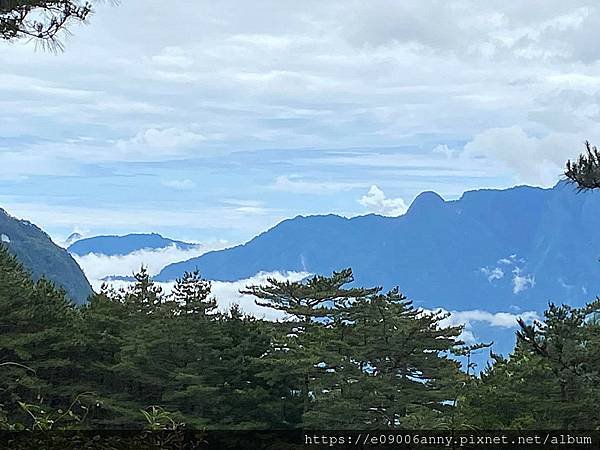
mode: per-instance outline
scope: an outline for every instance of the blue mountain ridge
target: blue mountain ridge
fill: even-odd
[[[196,267],[206,279],[230,281],[248,278],[262,271],[304,271],[317,274],[327,274],[346,267],[353,268],[356,285],[390,288],[397,286],[420,307],[443,307],[448,310],[466,310],[479,309],[492,312],[542,310],[551,302],[579,305],[600,295],[600,192],[577,192],[574,186],[562,181],[550,189],[522,186],[501,190],[486,189],[465,192],[459,200],[445,201],[434,192],[424,192],[415,199],[406,214],[398,217],[371,215],[346,218],[335,215],[300,216],[286,220],[242,245],[223,250],[210,252],[196,258],[166,266],[155,279],[159,281],[169,281]]]
[[[92,253],[101,254],[111,256],[124,255],[141,250],[156,250],[166,248],[173,245],[182,250],[186,250],[195,248],[196,244],[189,243],[165,238],[159,234],[155,233],[139,233],[120,236],[112,235],[91,237],[78,240],[69,246],[67,250],[71,253],[81,256]]]

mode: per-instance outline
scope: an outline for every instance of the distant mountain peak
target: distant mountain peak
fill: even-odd
[[[396,218],[368,215],[347,219],[331,215],[300,217],[286,220],[242,245],[223,250],[210,252],[195,258],[166,266],[156,278],[160,281],[174,280],[188,270],[199,269],[203,276],[213,280],[232,281],[249,278],[262,271],[305,271],[317,274],[326,274],[351,266],[359,285],[382,285],[387,288],[398,286],[411,298],[422,306],[443,306],[459,310],[483,308],[494,311],[503,311],[518,300],[523,308],[544,308],[549,301],[579,304],[588,299],[586,292],[600,292],[597,260],[600,253],[600,238],[597,232],[600,227],[600,191],[582,195],[560,183],[553,188],[518,186],[507,189],[483,189],[466,192],[458,200],[446,201],[433,191],[419,194],[405,215]],[[501,262],[513,253],[524,261],[517,267],[508,267]]]
[[[413,201],[409,208],[409,212],[413,213],[417,210],[429,210],[438,208],[446,202],[440,195],[433,191],[424,191],[417,196]]]
[[[81,256],[92,253],[110,256],[126,255],[141,250],[157,250],[169,247],[174,246],[182,250],[189,250],[197,247],[197,244],[189,243],[166,238],[157,233],[133,233],[122,236],[112,235],[104,235],[80,239],[68,246],[68,252]]]
[[[84,236],[77,232],[74,232],[67,238],[64,244],[66,246],[68,246],[79,240],[83,238],[83,237]]]

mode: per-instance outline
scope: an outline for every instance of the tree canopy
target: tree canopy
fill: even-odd
[[[183,274],[169,294],[161,289],[143,267],[128,288],[116,289],[106,285],[83,306],[73,306],[62,291],[44,279],[34,282],[15,257],[0,244],[0,429],[92,428],[96,429],[177,428],[184,425],[192,429],[318,429],[589,430],[600,429],[600,320],[600,297],[581,307],[550,303],[542,318],[529,324],[519,319],[513,352],[503,357],[490,350],[491,362],[480,374],[473,368],[470,354],[491,344],[466,345],[461,340],[462,326],[444,326],[445,314],[418,309],[396,288],[384,293],[380,287],[356,287],[351,269],[294,282],[270,279],[263,285],[249,286],[240,292],[254,296],[257,304],[284,313],[282,321],[268,321],[244,315],[236,304],[226,311],[219,309],[210,284],[197,271]],[[586,153],[576,163],[567,163],[566,175],[583,189],[598,189],[599,150],[586,143]],[[467,356],[466,366],[459,358]]]
[[[75,23],[85,22],[92,12],[92,5],[89,1],[71,0],[0,0],[0,39],[12,41],[17,39],[28,38],[35,40],[39,44],[50,49],[62,49],[62,45],[59,39],[61,33],[68,32],[68,27]]]
[[[515,348],[508,357],[492,354],[492,363],[479,375],[468,359],[462,368],[459,359],[488,344],[466,346],[460,339],[463,327],[441,325],[447,315],[418,309],[396,288],[384,293],[378,288],[355,287],[350,269],[293,283],[269,279],[265,285],[249,287],[242,291],[254,295],[258,304],[285,312],[285,320],[274,322],[245,316],[235,304],[229,311],[218,310],[210,285],[198,272],[187,273],[176,282],[171,294],[163,292],[143,267],[130,287],[116,290],[106,285],[83,306],[73,306],[63,292],[44,279],[34,282],[16,259],[0,244],[0,428],[26,427],[36,429],[91,427],[97,429],[188,427],[194,429],[591,429],[600,426],[596,405],[600,402],[598,354],[600,350],[600,329],[596,315],[600,299],[582,308],[550,305],[542,321],[531,323],[520,321]]]
[[[577,160],[573,162],[569,160],[566,164],[565,175],[569,180],[577,185],[580,190],[600,189],[600,152],[597,147],[586,141],[585,143],[586,151],[580,155]]]

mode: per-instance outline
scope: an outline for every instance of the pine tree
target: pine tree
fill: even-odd
[[[469,424],[480,428],[495,429],[580,429],[587,430],[596,429],[600,421],[597,405],[600,400],[600,362],[597,356],[600,352],[600,326],[589,318],[600,306],[600,299],[582,308],[573,308],[566,305],[558,306],[551,304],[544,314],[544,320],[530,325],[520,320],[516,348],[507,359],[493,354],[494,364],[488,368],[466,394],[460,409]]]
[[[585,143],[586,149],[585,153],[581,154],[575,162],[567,161],[565,171],[565,175],[569,180],[577,185],[579,190],[588,190],[600,188],[600,152],[596,146],[592,146],[587,140]]]
[[[283,404],[290,403],[287,408],[295,411],[301,401],[303,416],[310,410],[315,397],[314,386],[318,384],[317,379],[323,372],[319,367],[329,362],[322,361],[330,334],[330,330],[335,322],[334,315],[335,308],[344,308],[351,300],[378,292],[380,288],[367,289],[359,288],[344,288],[343,286],[353,281],[352,269],[346,269],[335,273],[328,277],[318,275],[301,282],[279,281],[269,277],[265,286],[251,286],[240,292],[257,297],[256,303],[261,306],[275,309],[285,313],[288,319],[281,326],[279,335],[275,335],[265,363],[270,363],[272,372],[266,371],[270,383],[285,382],[288,391],[282,400]]]
[[[385,294],[376,294],[356,299],[342,314],[338,327],[338,337],[333,343],[339,350],[337,366],[323,365],[324,375],[329,374],[329,386],[320,386],[316,396],[316,406],[306,416],[306,420],[315,426],[324,425],[334,428],[430,428],[447,425],[451,410],[450,401],[455,395],[461,377],[458,363],[449,358],[450,352],[463,343],[457,339],[462,327],[440,327],[440,321],[444,319],[444,315],[417,310],[397,288]]]
[[[88,406],[90,410],[87,418],[90,425],[95,428],[119,428],[124,422],[135,423],[139,406],[131,403],[122,393],[127,390],[127,380],[122,377],[122,373],[117,369],[122,357],[121,351],[129,334],[136,325],[131,320],[130,314],[122,300],[125,292],[118,292],[104,284],[99,293],[91,296],[89,302],[81,308],[82,322],[76,333],[80,339],[80,351],[76,359],[78,364],[82,366],[82,384],[85,383],[85,391],[94,392],[94,403]]]
[[[535,322],[531,326],[519,321],[520,329],[517,334],[519,343],[526,350],[540,359],[549,368],[558,388],[545,398],[553,400],[553,409],[556,415],[556,424],[562,429],[579,428],[590,429],[600,424],[600,414],[594,406],[600,399],[600,362],[597,357],[600,352],[600,326],[587,318],[600,308],[600,298],[582,308],[574,308],[567,305],[558,306],[551,303],[544,314],[545,318],[544,322]]]
[[[39,43],[53,50],[62,49],[62,44],[57,40],[60,33],[65,31],[70,23],[85,22],[92,11],[91,3],[77,0],[13,0],[0,2],[0,39],[11,40],[22,38],[29,38],[34,39]]]
[[[273,278],[267,278],[267,285],[261,286],[250,286],[240,291],[243,294],[253,295],[258,298],[257,305],[274,309],[285,313],[295,320],[299,320],[304,325],[313,323],[315,319],[322,319],[330,317],[333,308],[346,303],[350,299],[365,296],[380,290],[380,288],[367,289],[359,288],[344,289],[343,286],[354,281],[352,269],[346,269],[339,272],[334,272],[331,277],[316,275],[303,282],[279,281]]]
[[[257,304],[277,309],[288,314],[290,320],[280,323],[280,333],[275,336],[264,362],[272,365],[264,372],[271,384],[284,383],[289,391],[283,402],[296,409],[301,401],[301,423],[303,427],[332,428],[393,428],[430,427],[449,423],[450,401],[455,397],[458,384],[462,381],[458,363],[449,358],[449,352],[463,343],[458,340],[462,327],[440,327],[443,315],[416,310],[408,300],[396,289],[380,295],[380,288],[342,288],[353,280],[351,270],[344,270],[329,277],[317,276],[303,282],[279,282],[269,279],[269,285],[250,288],[242,292],[258,296]]]
[[[134,316],[140,314],[142,317],[156,312],[165,301],[165,299],[162,288],[158,285],[156,285],[150,276],[146,267],[142,266],[139,272],[134,274],[135,281],[133,285],[129,287],[126,291],[122,291],[123,294],[122,301],[131,311]]]
[[[172,299],[178,306],[178,311],[182,314],[189,315],[200,318],[204,318],[209,314],[213,313],[217,308],[217,303],[215,297],[210,297],[211,291],[211,285],[210,281],[202,279],[198,270],[191,272],[185,272],[182,278],[177,279],[172,294]]]
[[[63,290],[57,289],[44,278],[34,284],[29,275],[3,245],[0,246],[0,363],[10,363],[0,374],[0,404],[4,404],[6,409],[18,415],[22,413],[18,405],[19,401],[29,403],[43,401],[48,395],[53,403],[65,403],[72,400],[74,386],[68,381],[76,380],[79,374],[73,359],[76,354],[77,342],[72,326],[76,327],[79,320],[78,312],[67,299]]]

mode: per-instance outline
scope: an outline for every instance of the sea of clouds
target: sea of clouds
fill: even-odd
[[[130,276],[142,266],[146,266],[151,276],[159,273],[162,268],[168,264],[185,260],[202,255],[208,251],[225,247],[224,243],[218,242],[206,245],[199,245],[196,249],[182,250],[173,246],[157,250],[140,250],[127,255],[117,256],[110,256],[98,254],[90,254],[83,256],[74,256],[88,277],[94,289],[98,290],[103,283],[105,277],[116,276]],[[282,320],[286,318],[282,312],[257,305],[255,297],[239,292],[251,285],[265,285],[270,277],[280,281],[299,281],[311,275],[307,272],[260,272],[251,277],[232,282],[212,281],[212,294],[216,298],[220,311],[227,311],[233,304],[237,304],[244,313],[267,320]],[[481,341],[481,336],[474,331],[482,326],[509,330],[518,328],[517,319],[522,318],[527,321],[538,319],[539,315],[534,311],[526,311],[517,315],[509,312],[491,312],[482,310],[450,311],[443,308],[436,310],[449,315],[440,324],[444,326],[465,325],[460,338],[467,344]],[[127,287],[131,282],[119,280],[113,280],[109,282],[116,288]],[[159,282],[165,294],[171,292],[174,282]]]
[[[129,276],[139,271],[143,264],[151,275],[156,275],[166,266],[172,263],[188,260],[203,255],[209,251],[222,249],[227,246],[226,241],[216,241],[205,244],[199,244],[191,249],[180,249],[175,244],[158,250],[143,249],[124,255],[115,255],[111,256],[103,254],[92,253],[81,256],[73,254],[74,258],[80,266],[92,284],[97,281],[109,276]]]

